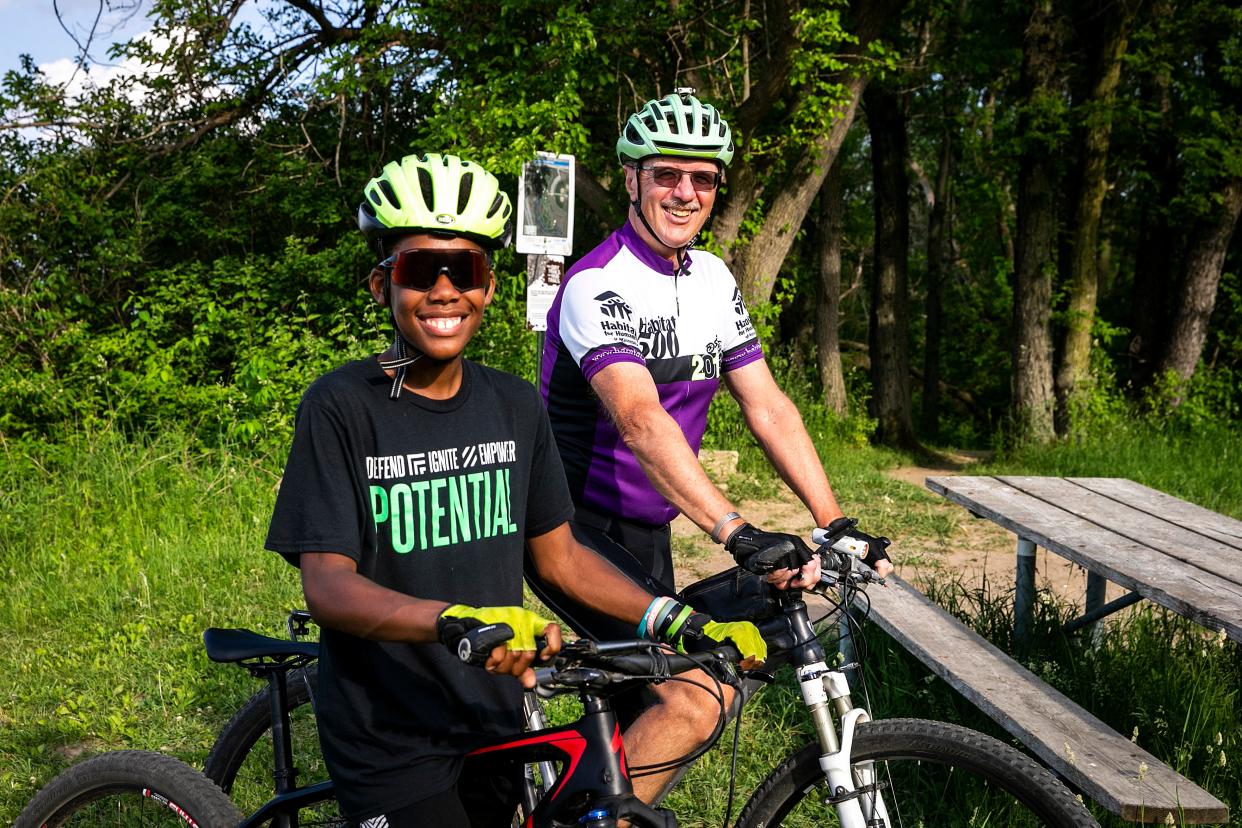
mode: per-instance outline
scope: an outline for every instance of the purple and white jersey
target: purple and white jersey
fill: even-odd
[[[592,510],[647,524],[665,524],[679,512],[653,488],[632,452],[626,446],[588,382],[600,369],[619,361],[645,365],[654,380],[663,407],[680,426],[691,449],[697,453],[706,427],[707,411],[722,374],[762,358],[763,352],[732,274],[718,257],[700,249],[686,254],[686,269],[675,279],[673,264],[654,253],[627,223],[569,269],[548,314],[548,326],[542,358],[540,385],[574,501]]]

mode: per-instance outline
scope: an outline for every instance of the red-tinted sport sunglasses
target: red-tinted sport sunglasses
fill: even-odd
[[[451,283],[460,291],[486,288],[491,276],[491,270],[486,255],[481,251],[470,249],[411,248],[400,251],[379,264],[383,268],[390,270],[392,283],[398,286],[424,292],[432,290],[441,273],[447,272]]]

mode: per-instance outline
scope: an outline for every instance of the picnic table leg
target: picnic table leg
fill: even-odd
[[[1101,575],[1088,571],[1086,587],[1084,615],[1089,614],[1103,606],[1106,593],[1106,579]],[[1089,631],[1094,644],[1098,645],[1102,629],[1097,620],[1089,625]]]
[[[1033,541],[1021,537],[1017,539],[1016,560],[1014,619],[1014,641],[1016,649],[1020,652],[1024,652],[1029,644],[1033,623],[1035,592],[1036,546]]]

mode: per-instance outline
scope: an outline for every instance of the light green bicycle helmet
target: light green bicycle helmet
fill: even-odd
[[[622,130],[617,143],[618,158],[622,164],[639,161],[657,155],[714,160],[727,167],[735,153],[729,125],[714,107],[697,99],[692,88],[678,88],[671,94],[657,100],[650,100],[637,112],[630,116]]]
[[[480,166],[453,155],[431,153],[422,155],[407,155],[399,161],[391,162],[364,189],[364,198],[357,215],[359,229],[383,256],[383,242],[387,239],[420,232],[468,239],[492,251],[508,245],[511,232],[512,205],[495,177]],[[395,333],[391,359],[380,359],[379,366],[395,373],[389,395],[392,400],[399,399],[408,367],[424,356],[403,337],[392,310],[393,304],[390,296],[388,303]],[[385,283],[385,295],[392,290],[390,278]]]
[[[481,166],[453,155],[430,153],[422,155],[408,155],[385,166],[379,176],[371,180],[364,189],[364,199],[358,210],[358,226],[372,244],[381,244],[383,239],[415,232],[424,232],[467,238],[491,250],[507,246],[511,233],[512,207],[508,196],[501,191],[497,179]]]

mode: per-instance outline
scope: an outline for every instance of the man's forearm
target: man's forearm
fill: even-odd
[[[796,406],[782,394],[782,400],[773,400],[772,405],[761,413],[746,415],[747,424],[777,472],[807,507],[818,526],[825,527],[833,520],[843,515],[816,451]]]
[[[343,556],[309,553],[302,555],[302,583],[307,605],[317,623],[366,639],[386,641],[428,642],[436,640],[436,619],[449,603],[412,597],[380,585],[356,572],[351,562],[345,565]]]
[[[653,596],[625,576],[611,563],[594,551],[578,543],[566,524],[547,534],[527,539],[532,559],[541,578],[575,601],[616,618],[636,624],[649,604]]]

